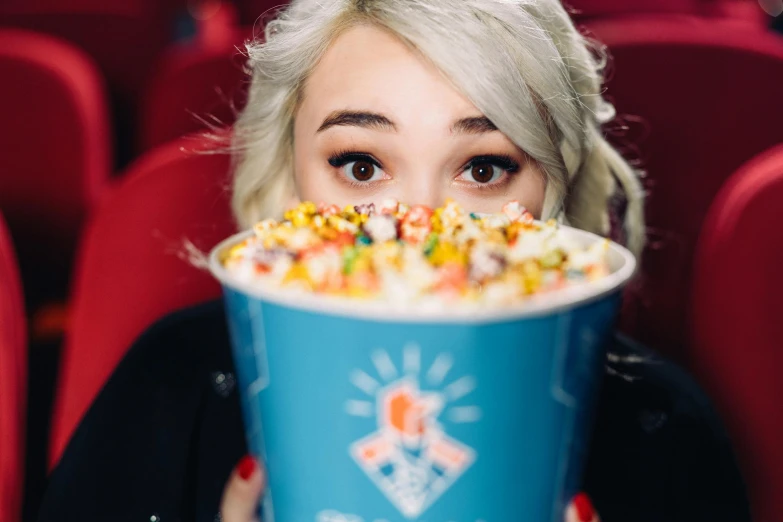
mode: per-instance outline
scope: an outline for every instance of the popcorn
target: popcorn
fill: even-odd
[[[431,264],[437,267],[447,264],[454,264],[465,265],[465,254],[461,251],[457,245],[451,242],[441,240],[436,243],[428,257]]]
[[[378,208],[378,212],[383,215],[388,215],[393,216],[397,213],[399,208],[399,204],[397,200],[390,198],[382,201]]]
[[[309,228],[297,228],[287,239],[286,243],[288,247],[296,251],[306,249],[314,246],[318,244],[320,240],[315,232]]]
[[[397,224],[394,216],[386,214],[374,215],[368,218],[367,222],[364,224],[363,229],[372,240],[373,242],[380,243],[392,240],[397,239]]]
[[[447,201],[440,214],[442,222],[445,228],[450,229],[459,226],[462,220],[463,212],[461,208],[453,201]]]
[[[343,262],[340,250],[332,247],[328,248],[321,248],[312,250],[302,256],[302,263],[307,270],[307,273],[310,279],[316,287],[333,286],[339,286],[342,282],[340,278],[343,267]]]
[[[511,222],[508,217],[504,214],[494,214],[485,218],[486,226],[493,229],[498,229],[507,227]]]
[[[352,234],[356,233],[358,229],[357,225],[345,218],[338,216],[330,216],[327,220],[328,225],[333,228],[338,232],[348,232]]]
[[[608,274],[607,257],[609,241],[599,242],[585,248],[560,232],[556,222],[538,223],[518,201],[509,202],[496,214],[467,213],[451,200],[435,210],[420,205],[408,206],[392,199],[378,203],[343,207],[305,202],[285,212],[285,221],[264,220],[253,227],[254,236],[228,250],[224,264],[242,283],[276,286],[351,298],[381,300],[402,308],[414,303],[437,307],[464,301],[490,306],[507,306],[527,299],[531,296],[593,281]]]
[[[412,243],[421,243],[429,234],[432,229],[431,218],[434,212],[427,207],[421,205],[417,205],[410,208],[402,218],[401,225],[401,236],[403,240]]]
[[[334,204],[329,205],[322,203],[318,205],[317,210],[318,214],[324,218],[328,218],[336,215],[340,213],[340,208]]]
[[[506,267],[506,261],[505,257],[499,248],[490,245],[482,243],[473,248],[470,255],[469,262],[469,273],[471,278],[479,282],[494,278],[500,275]]]
[[[527,234],[523,233],[517,237],[515,244],[510,248],[508,259],[514,263],[520,263],[530,259],[540,258],[546,253],[546,238],[541,234]]]
[[[271,219],[266,219],[256,224],[253,229],[257,237],[262,238],[266,237],[269,232],[275,228],[278,224],[277,220]]]
[[[368,204],[356,205],[354,208],[357,214],[371,216],[375,214],[375,205],[372,203]]]
[[[451,261],[444,264],[438,271],[438,282],[436,287],[439,291],[447,294],[458,295],[463,293],[467,288],[468,273],[463,263]]]
[[[481,227],[473,220],[468,220],[463,222],[461,226],[456,230],[455,237],[458,244],[464,244],[470,241],[474,241],[480,239],[483,235]]]
[[[513,201],[506,204],[502,207],[502,211],[508,218],[512,222],[518,221],[522,217],[526,210],[518,201]]]

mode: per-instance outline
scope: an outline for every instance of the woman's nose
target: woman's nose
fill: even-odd
[[[440,173],[426,172],[418,172],[404,180],[403,194],[402,201],[410,205],[424,205],[433,208],[439,207],[443,202],[445,198],[445,188],[442,183]]]

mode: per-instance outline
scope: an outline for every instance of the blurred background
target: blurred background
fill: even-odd
[[[0,5],[0,453],[0,522],[34,521],[49,471],[55,465],[75,426],[135,337],[159,318],[173,310],[220,296],[218,286],[188,261],[193,251],[208,249],[234,230],[228,206],[229,158],[220,147],[246,97],[243,42],[263,36],[263,22],[272,15],[280,0],[1,0]],[[727,425],[750,489],[757,520],[783,520],[783,420],[777,415],[783,391],[783,323],[778,314],[783,285],[783,103],[783,0],[571,0],[567,6],[583,33],[607,45],[611,57],[606,86],[608,98],[617,106],[618,118],[604,131],[645,175],[649,240],[637,281],[628,289],[621,319],[622,330],[687,368],[710,394]]]

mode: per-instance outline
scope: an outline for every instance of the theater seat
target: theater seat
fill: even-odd
[[[85,217],[101,196],[109,182],[112,164],[111,135],[104,84],[94,64],[85,54],[64,41],[26,31],[3,29],[0,33],[0,91],[0,109],[4,123],[0,128],[0,140],[3,152],[0,156],[0,205],[14,237],[32,306],[53,287],[65,284],[70,258]]]
[[[583,21],[589,24],[591,20],[606,18],[617,18],[656,15],[664,15],[668,17],[696,17],[709,19],[714,18],[730,22],[749,23],[757,28],[763,28],[771,22],[771,17],[765,13],[759,4],[759,0],[638,0],[631,1],[623,0],[564,0],[563,4],[577,21]],[[774,3],[775,0],[760,0],[762,2]]]
[[[783,144],[757,157],[740,168],[726,183],[716,198],[704,223],[695,262],[691,320],[693,368],[719,406],[727,422],[737,450],[742,459],[755,512],[754,520],[761,522],[778,521],[783,509],[783,419],[780,415],[780,399],[783,395],[783,325],[780,302],[783,294],[783,229],[779,225],[783,203]]]
[[[208,142],[193,138],[183,138],[151,151],[134,164],[92,217],[80,248],[74,278],[74,291],[72,301],[72,321],[64,343],[52,427],[50,464],[56,464],[72,432],[99,391],[136,337],[156,320],[177,309],[219,297],[219,286],[206,271],[193,265],[188,258],[188,243],[205,252],[235,230],[229,207],[229,157],[224,154],[202,152],[210,148]]]
[[[249,79],[244,70],[245,57],[241,54],[243,40],[250,37],[250,32],[232,26],[215,28],[212,24],[205,24],[203,38],[171,47],[161,58],[142,101],[139,143],[143,151],[193,132],[207,130],[213,127],[229,127],[234,121],[239,110],[244,106],[246,89]]]
[[[0,5],[0,24],[37,31],[62,38],[74,44],[90,55],[96,62],[121,103],[126,106],[138,94],[149,73],[156,56],[165,45],[173,31],[173,23],[167,10],[168,5],[183,3],[178,1],[138,0],[107,1],[103,0],[4,0]]]
[[[279,7],[287,5],[290,1],[286,0],[238,0],[240,10],[241,20],[243,24],[252,25],[259,27],[263,27],[263,21]]]
[[[26,328],[21,286],[15,257],[9,234],[1,215],[0,218],[0,521],[21,522],[22,499],[24,480],[24,449],[27,394],[27,353]]]
[[[622,323],[629,334],[681,362],[687,362],[687,306],[691,281],[694,248],[706,213],[719,189],[730,175],[747,160],[783,140],[783,107],[779,89],[783,82],[783,41],[780,37],[736,24],[710,20],[646,17],[612,21],[597,21],[589,25],[595,36],[607,45],[612,57],[607,90],[607,97],[614,102],[621,122],[606,128],[610,138],[629,157],[639,163],[647,172],[645,182],[648,192],[647,209],[649,245],[643,257],[639,282],[630,288]]]
[[[699,15],[702,10],[701,2],[706,0],[636,0],[632,1],[626,0],[564,0],[563,3],[577,20],[581,20],[610,17],[615,17],[657,14],[688,15]]]
[[[775,4],[777,0],[701,0],[704,4],[705,15],[724,19],[740,23],[746,23],[761,29],[765,29],[772,23],[772,16],[764,11],[761,5],[763,3],[770,6]]]

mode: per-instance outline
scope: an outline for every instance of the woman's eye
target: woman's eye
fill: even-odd
[[[473,183],[484,184],[489,184],[497,181],[502,177],[505,172],[505,169],[491,163],[483,162],[469,165],[464,170],[459,179]]]
[[[374,181],[377,179],[382,179],[383,171],[371,162],[367,160],[356,160],[348,163],[342,167],[344,175],[353,181],[364,182]]]
[[[384,179],[385,175],[379,163],[374,158],[363,154],[345,153],[334,156],[329,159],[329,164],[333,167],[339,169],[342,174],[349,182],[360,183],[365,183]]]

